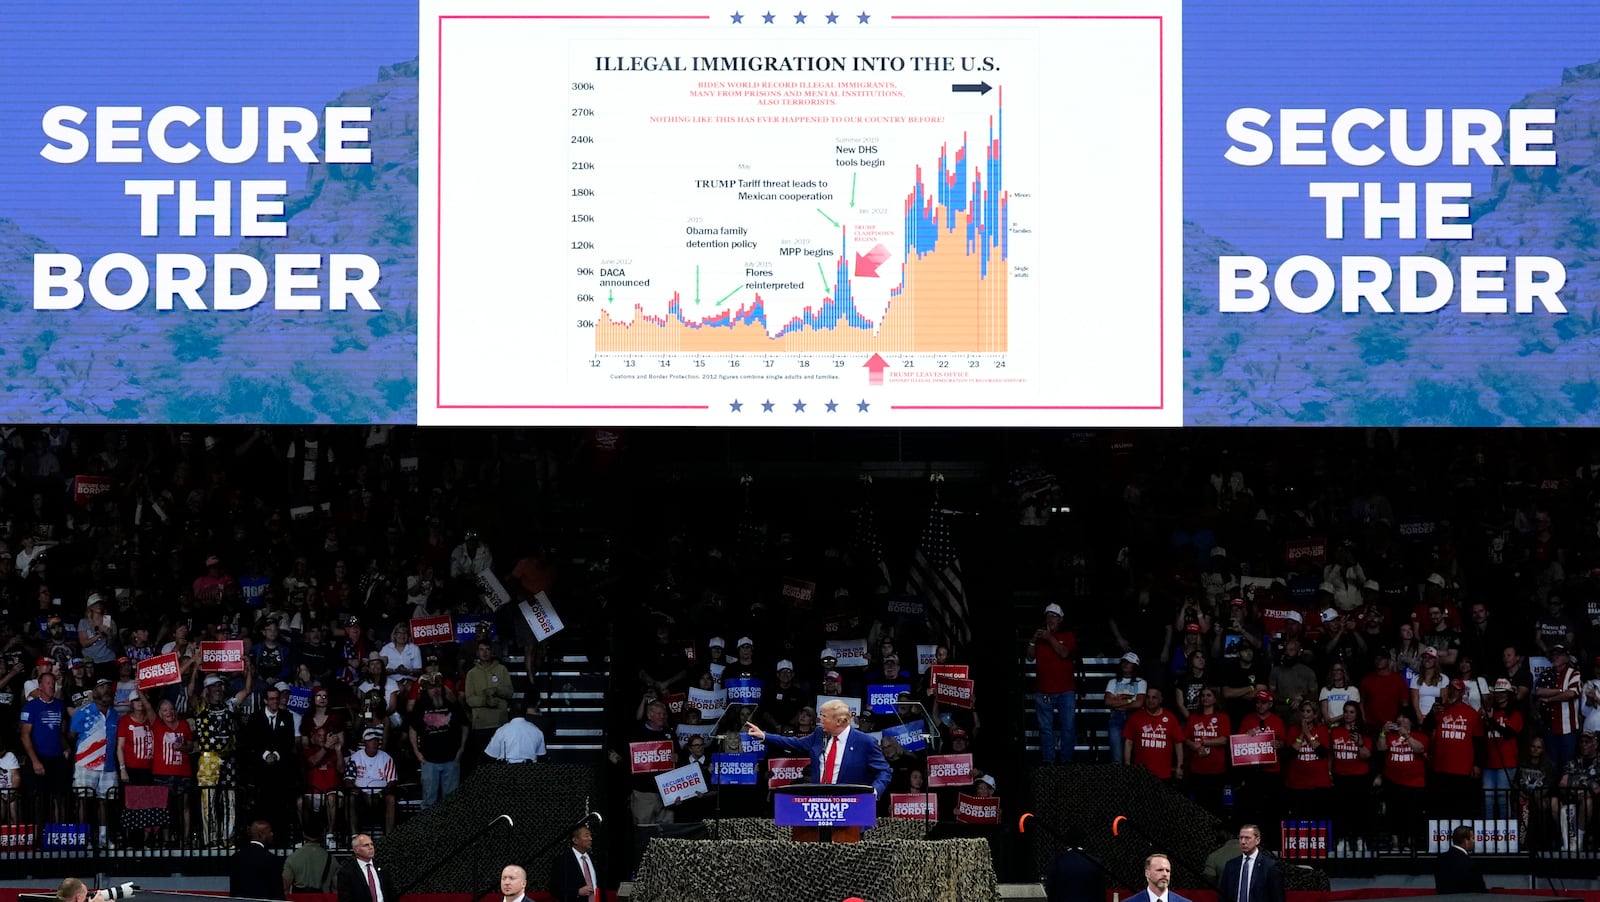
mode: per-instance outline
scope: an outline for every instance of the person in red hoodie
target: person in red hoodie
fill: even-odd
[[[1270,848],[1276,846],[1283,812],[1281,770],[1279,759],[1271,763],[1254,765],[1235,765],[1235,772],[1240,776],[1241,816],[1242,821],[1260,824],[1267,835],[1265,840]],[[1253,697],[1253,710],[1242,717],[1236,727],[1239,733],[1257,736],[1270,735],[1280,760],[1284,754],[1287,731],[1282,720],[1273,710],[1274,697],[1268,689],[1259,689]]]
[[[1364,839],[1369,833],[1373,785],[1370,775],[1371,741],[1366,735],[1359,717],[1359,705],[1352,701],[1344,704],[1341,717],[1330,727],[1330,740],[1333,750],[1333,775],[1336,842],[1348,846],[1353,855],[1365,852]]]
[[[1461,700],[1466,684],[1458,678],[1450,681],[1442,690],[1440,699],[1426,722],[1432,742],[1430,753],[1431,772],[1428,782],[1431,799],[1429,808],[1434,817],[1470,819],[1481,807],[1478,803],[1482,796],[1479,780],[1481,772],[1477,762],[1477,749],[1483,742],[1484,728],[1477,711]]]
[[[1284,783],[1291,816],[1304,819],[1320,817],[1327,813],[1332,780],[1331,764],[1332,750],[1329,728],[1321,723],[1316,702],[1305,700],[1300,703],[1297,722],[1288,729],[1285,740],[1286,765]]]
[[[1423,799],[1426,783],[1427,733],[1414,730],[1409,712],[1402,712],[1384,726],[1377,739],[1378,750],[1386,755],[1381,776],[1375,778],[1374,785],[1382,788],[1391,834],[1395,836],[1401,849],[1420,849],[1424,840]]]
[[[1224,815],[1224,788],[1229,762],[1228,744],[1232,732],[1230,718],[1220,707],[1220,694],[1217,688],[1208,686],[1200,689],[1198,706],[1191,713],[1186,725],[1186,765],[1188,787],[1196,802],[1220,818]]]

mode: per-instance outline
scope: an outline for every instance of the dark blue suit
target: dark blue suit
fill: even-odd
[[[870,785],[881,798],[887,790],[891,779],[891,769],[878,744],[859,730],[852,727],[836,762],[837,772],[836,783]],[[793,738],[767,733],[765,741],[767,748],[797,755],[804,754],[810,757],[809,779],[820,782],[823,777],[823,758],[828,734],[820,728],[809,736]]]

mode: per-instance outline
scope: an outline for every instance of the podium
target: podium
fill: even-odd
[[[793,784],[775,789],[775,824],[790,827],[795,842],[854,843],[860,841],[862,829],[877,825],[877,801],[872,786],[850,784]]]

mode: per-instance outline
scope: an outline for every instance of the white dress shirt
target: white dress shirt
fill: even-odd
[[[523,718],[514,718],[496,730],[486,749],[486,755],[510,763],[518,763],[534,761],[547,754],[545,738],[542,732],[537,726]]]
[[[578,863],[579,875],[587,874],[587,878],[591,881],[597,880],[597,877],[592,860],[587,853],[581,853],[574,847],[572,851]]]
[[[362,884],[377,887],[377,902],[386,902],[383,891],[380,877],[377,873],[374,860],[364,861],[356,859],[361,878]],[[368,875],[368,869],[371,869],[371,879],[369,884]]]

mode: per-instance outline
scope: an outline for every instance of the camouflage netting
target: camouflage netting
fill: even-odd
[[[787,902],[834,902],[853,895],[870,902],[998,902],[1000,897],[988,843],[983,840],[907,841],[864,841],[853,844],[796,843],[790,840],[691,841],[658,839],[648,844],[632,898],[641,902],[744,902],[781,899]]]
[[[431,893],[477,892],[495,887],[501,867],[514,863],[527,868],[530,887],[546,887],[554,854],[564,847],[568,830],[585,814],[585,802],[594,790],[594,772],[590,766],[570,765],[493,763],[480,766],[455,794],[429,810],[413,816],[377,845],[378,860],[402,892]],[[503,812],[513,818],[514,826],[497,825],[459,853],[455,847]],[[553,842],[548,853],[538,854]]]
[[[707,821],[705,825],[711,838],[721,840],[791,840],[792,835],[791,828],[777,826],[771,819],[753,818],[728,818],[717,821]],[[881,818],[876,827],[869,828],[862,833],[863,841],[915,841],[923,839],[926,834],[925,825],[920,821],[901,818]]]
[[[1203,808],[1159,782],[1143,768],[1112,765],[1073,765],[1035,769],[1032,782],[1034,814],[1058,834],[1074,827],[1083,833],[1084,847],[1098,856],[1126,887],[1143,887],[1143,858],[1152,851],[1166,853],[1172,861],[1174,889],[1210,888],[1200,873],[1206,858],[1230,837],[1222,822]],[[1287,890],[1327,891],[1330,886],[1325,872],[1287,861],[1280,862]],[[1062,841],[1045,829],[1032,829],[1036,864],[1041,874],[1064,848]],[[1121,838],[1113,836],[1110,825],[1119,814],[1128,816]]]

